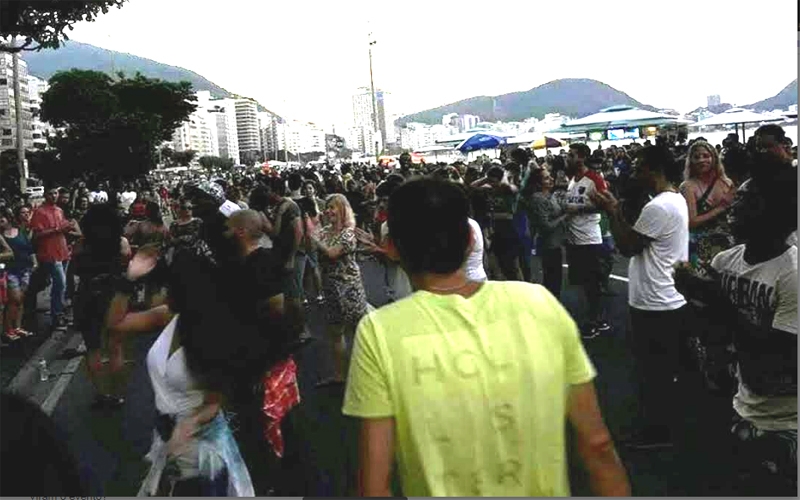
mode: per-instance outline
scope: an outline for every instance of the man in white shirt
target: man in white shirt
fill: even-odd
[[[633,175],[642,187],[655,196],[646,204],[633,227],[626,222],[616,199],[609,192],[591,195],[594,203],[608,213],[614,240],[621,254],[629,258],[629,310],[634,351],[640,374],[640,408],[643,425],[633,443],[634,447],[649,448],[670,445],[674,409],[679,406],[674,398],[675,386],[674,382],[680,369],[680,342],[685,337],[681,334],[687,322],[685,298],[677,291],[673,277],[673,265],[688,260],[688,206],[670,179],[677,178],[677,167],[672,155],[665,146],[645,147],[639,152]]]
[[[600,226],[601,215],[591,200],[592,193],[602,193],[607,191],[607,185],[599,173],[591,170],[586,165],[591,155],[589,147],[581,143],[570,144],[566,165],[566,174],[571,177],[565,199],[565,211],[572,216],[567,219],[567,240],[566,255],[569,268],[568,273],[570,284],[581,286],[585,293],[588,306],[588,323],[582,330],[583,339],[591,339],[612,328],[603,318],[602,297],[602,284],[605,279],[602,262],[604,251],[602,245],[603,241]]]
[[[125,190],[120,194],[120,200],[119,205],[124,209],[126,213],[130,210],[131,205],[136,201],[137,193],[130,184],[125,186]]]
[[[99,183],[96,189],[89,193],[89,202],[92,204],[100,204],[108,202],[108,195],[105,187],[105,183]]]

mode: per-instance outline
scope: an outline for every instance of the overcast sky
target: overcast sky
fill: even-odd
[[[79,23],[69,35],[75,40],[193,70],[230,91],[258,99],[264,106],[286,117],[345,127],[352,122],[351,97],[357,87],[369,85],[368,32],[374,32],[374,76],[376,86],[392,93],[390,106],[398,113],[411,113],[470,97],[524,91],[558,78],[589,78],[600,80],[646,104],[686,111],[705,104],[706,95],[719,94],[724,102],[747,104],[776,94],[797,75],[798,40],[795,23],[798,16],[796,0],[768,0],[738,4],[720,0],[675,0],[668,2],[561,0],[472,1],[416,0],[391,1],[214,0],[131,0],[120,9],[114,9],[91,23]]]

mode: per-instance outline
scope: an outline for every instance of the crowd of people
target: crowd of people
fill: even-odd
[[[4,336],[9,343],[36,331],[36,324],[23,329],[24,311],[35,311],[36,295],[52,282],[49,327],[60,330],[73,321],[84,338],[97,406],[114,409],[124,404],[124,344],[133,335],[160,332],[146,359],[158,415],[148,462],[152,465],[139,494],[211,496],[301,495],[281,472],[297,458],[285,445],[287,417],[302,401],[294,355],[311,340],[304,313],[312,303],[324,308],[334,373],[319,386],[345,385],[343,413],[361,420],[358,494],[390,496],[395,461],[404,496],[568,496],[565,423],[569,420],[594,493],[625,496],[632,490],[602,415],[592,381],[597,373],[583,345],[612,331],[629,329],[640,384],[638,430],[623,444],[643,450],[671,445],[682,413],[677,381],[689,370],[701,373],[710,390],[729,391],[734,411],[731,438],[742,459],[738,472],[758,491],[796,494],[797,398],[797,195],[796,150],[780,126],[765,125],[744,145],[732,136],[717,147],[700,138],[687,144],[649,143],[593,150],[583,142],[540,156],[514,148],[499,161],[415,166],[405,154],[396,169],[344,165],[280,172],[240,173],[184,182],[145,178],[112,191],[105,183],[46,188],[44,204],[34,208],[18,196],[5,201],[0,212],[0,260],[5,261]],[[605,305],[613,264],[629,257],[629,325],[610,325]],[[376,310],[367,301],[359,260],[373,258],[385,266],[384,283],[391,303]],[[568,283],[579,288],[587,304],[585,318],[576,322],[561,304],[565,263]],[[533,284],[535,254],[542,272],[541,286]],[[717,328],[700,328],[703,318]]]

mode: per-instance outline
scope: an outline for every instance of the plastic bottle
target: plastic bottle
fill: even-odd
[[[42,359],[39,362],[39,367],[40,381],[47,381],[49,378],[49,369],[48,369],[46,360]]]

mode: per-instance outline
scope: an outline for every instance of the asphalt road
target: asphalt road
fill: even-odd
[[[98,412],[90,408],[94,393],[83,369],[74,377],[52,415],[79,460],[82,473],[92,495],[134,496],[147,469],[142,458],[149,448],[153,426],[154,402],[143,358],[157,335],[151,334],[134,339],[131,350],[132,366],[126,406],[115,412]],[[356,464],[356,434],[353,422],[341,415],[342,389],[316,389],[315,383],[331,374],[332,370],[321,311],[313,307],[308,314],[309,329],[317,341],[306,347],[297,360],[300,368],[299,379],[302,401],[293,420],[296,426],[300,464],[291,477],[299,496],[342,496],[348,494]],[[710,495],[734,494],[720,458],[724,453],[715,440],[724,436],[728,423],[726,415],[731,401],[712,398],[689,383],[683,390],[682,404],[686,433],[679,446],[669,450],[630,452],[620,447],[620,453],[631,477],[634,494],[639,496]],[[637,402],[632,357],[626,340],[627,310],[627,283],[621,279],[611,279],[611,296],[606,297],[611,332],[584,343],[599,373],[596,383],[603,413],[615,437],[632,430]],[[386,303],[382,267],[368,260],[361,265],[370,302],[377,306]],[[570,452],[572,495],[590,495],[584,472]],[[561,299],[576,319],[582,315],[582,300],[573,288],[567,287]],[[614,275],[626,277],[626,262],[621,260],[615,265]]]

